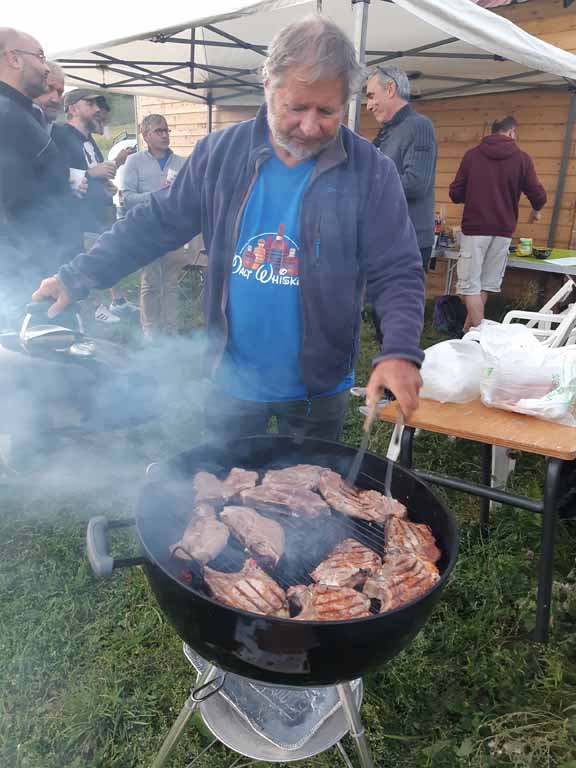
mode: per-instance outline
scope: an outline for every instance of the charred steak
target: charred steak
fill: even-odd
[[[286,485],[292,487],[298,486],[312,491],[318,488],[321,473],[326,469],[319,466],[304,464],[297,465],[277,470],[269,470],[265,475],[262,481],[262,485]]]
[[[204,567],[204,579],[213,596],[217,601],[234,608],[261,614],[289,618],[285,591],[257,565],[255,561],[250,559],[246,561],[241,571],[233,573],[225,573]]]
[[[340,543],[324,561],[319,564],[311,574],[312,579],[316,582],[329,586],[354,587],[363,583],[367,576],[376,572],[381,566],[381,559],[377,554],[354,539],[346,539]]]
[[[348,587],[333,587],[321,584],[316,584],[308,586],[300,585],[289,588],[287,594],[289,600],[302,610],[294,619],[304,621],[338,621],[362,618],[370,615],[370,601],[368,597]]]
[[[399,554],[411,554],[421,559],[428,560],[433,563],[437,562],[441,556],[441,552],[429,527],[425,524],[418,524],[396,518],[389,518],[385,528],[386,555]]]
[[[386,558],[381,568],[366,580],[363,591],[369,597],[380,600],[380,613],[392,610],[419,597],[431,588],[440,578],[439,572],[434,564],[427,560],[422,560],[412,555],[404,554],[400,555],[392,555]]]
[[[322,498],[315,493],[302,487],[292,487],[284,485],[273,485],[269,484],[242,491],[240,495],[243,504],[263,512],[273,512],[300,517],[315,518],[330,514],[330,508]]]
[[[229,536],[229,531],[226,525],[217,519],[214,507],[207,504],[199,504],[194,511],[194,516],[186,528],[180,540],[170,547],[171,554],[180,559],[188,560],[192,559],[203,565],[216,558],[225,549]]]
[[[284,530],[278,522],[258,514],[255,510],[249,507],[237,506],[225,506],[220,515],[221,520],[226,524],[233,534],[253,555],[258,557],[268,565],[272,567],[276,566],[284,553],[285,543],[285,537]]]
[[[343,478],[337,473],[328,469],[323,472],[320,478],[319,487],[320,493],[332,508],[348,516],[382,524],[392,517],[406,518],[407,514],[406,506],[397,501],[387,497],[374,490],[367,491],[347,486]]]

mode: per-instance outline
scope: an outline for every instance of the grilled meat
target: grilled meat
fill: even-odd
[[[385,533],[386,555],[399,554],[411,554],[421,559],[427,560],[433,563],[437,562],[441,556],[441,551],[437,546],[433,535],[429,527],[424,524],[418,524],[396,518],[390,518],[386,524]]]
[[[225,500],[225,490],[223,486],[223,482],[213,474],[203,471],[199,471],[195,476],[192,484],[196,503],[206,502],[212,504],[222,504]]]
[[[258,473],[249,471],[239,468],[233,468],[223,482],[213,474],[201,471],[195,475],[193,482],[194,497],[196,502],[206,502],[218,505],[224,504],[239,495],[242,490],[252,488],[256,485],[258,478]]]
[[[407,516],[406,506],[397,501],[385,496],[374,490],[367,491],[347,486],[343,478],[337,473],[331,470],[325,470],[320,477],[319,490],[324,499],[336,510],[348,516],[378,523],[384,523],[391,517],[403,518]]]
[[[278,485],[305,488],[312,491],[317,489],[321,473],[326,469],[319,466],[304,464],[297,465],[277,470],[269,470],[265,475],[262,481],[262,485]]]
[[[367,576],[376,572],[381,566],[381,558],[370,549],[364,546],[354,539],[346,539],[340,543],[324,561],[319,564],[310,575],[315,582],[330,586],[349,587],[354,587],[363,583]]]
[[[369,616],[370,602],[369,598],[353,589],[346,587],[333,587],[322,584],[315,584],[308,586],[300,585],[289,588],[287,592],[288,599],[303,610],[294,618],[304,621],[336,621],[362,618]]]
[[[254,471],[250,471],[239,468],[233,468],[224,482],[228,495],[226,501],[233,499],[238,498],[241,491],[255,487],[258,481],[258,473]]]
[[[322,498],[315,493],[302,487],[292,487],[284,485],[274,485],[268,484],[240,492],[240,496],[243,504],[263,512],[273,512],[300,517],[315,518],[330,514],[330,508]]]
[[[180,540],[170,547],[171,554],[180,559],[188,560],[193,559],[204,565],[217,557],[225,549],[229,536],[229,531],[226,525],[219,521],[216,516],[214,507],[207,504],[199,504],[194,511],[194,515],[185,530]]]
[[[268,566],[275,567],[284,553],[285,535],[282,526],[277,522],[266,517],[260,515],[253,509],[249,507],[233,506],[225,506],[219,518],[226,524],[233,534],[254,556],[259,556]]]
[[[247,560],[240,572],[230,573],[225,573],[204,567],[204,578],[213,596],[217,601],[234,608],[261,614],[289,618],[285,591],[252,560]]]
[[[431,588],[440,578],[438,570],[434,564],[427,560],[423,560],[409,554],[400,554],[387,557],[379,571],[366,580],[363,591],[368,597],[378,599],[381,605],[380,609],[381,613],[392,610],[419,597]]]

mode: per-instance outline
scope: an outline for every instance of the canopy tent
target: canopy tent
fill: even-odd
[[[190,12],[190,6],[175,0],[166,0],[160,5],[140,6],[136,15],[109,0],[102,0],[86,25],[70,23],[54,25],[42,20],[41,8],[31,14],[29,6],[18,8],[15,4],[3,14],[3,23],[24,29],[39,38],[50,57],[59,60],[66,71],[68,85],[87,86],[133,94],[216,103],[257,104],[263,99],[258,70],[272,35],[287,23],[319,8],[352,36],[355,27],[357,46],[366,52],[366,65],[385,62],[398,63],[410,74],[414,99],[528,88],[566,88],[566,80],[576,80],[576,57],[528,34],[514,24],[475,3],[490,4],[495,0],[375,0],[368,7],[369,0],[313,0],[211,0],[209,14],[203,11]],[[77,2],[62,0],[57,9],[61,18],[73,20],[79,16]],[[360,15],[365,26],[365,47],[358,19]]]

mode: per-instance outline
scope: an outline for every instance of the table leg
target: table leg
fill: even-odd
[[[482,444],[481,449],[482,458],[481,463],[481,481],[483,485],[490,487],[492,478],[492,458],[493,454],[492,445],[488,444]],[[482,497],[480,501],[480,528],[482,537],[486,539],[489,535],[489,523],[490,499]]]
[[[557,514],[558,494],[564,461],[550,458],[547,463],[544,491],[541,534],[541,551],[540,555],[536,612],[536,626],[532,638],[537,642],[546,643],[548,638],[552,591],[554,552],[554,540]]]

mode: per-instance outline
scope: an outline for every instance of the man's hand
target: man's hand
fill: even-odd
[[[50,277],[42,281],[38,289],[32,294],[32,302],[40,302],[50,298],[56,300],[49,309],[47,313],[48,317],[53,318],[73,302],[66,292],[64,287],[57,277]]]
[[[83,199],[87,193],[88,189],[88,182],[86,178],[82,179],[82,180],[75,184],[71,182],[71,186],[73,194],[78,198]]]
[[[369,408],[376,405],[381,398],[385,389],[389,389],[395,396],[399,407],[407,421],[418,406],[419,391],[422,385],[422,380],[417,366],[412,362],[402,359],[395,359],[391,358],[381,362],[374,368],[367,386],[366,403]]]
[[[111,181],[107,179],[104,183],[105,190],[107,194],[111,197],[114,197],[118,191],[118,189],[115,184]]]
[[[115,158],[114,162],[117,168],[121,167],[126,161],[128,157],[136,152],[136,147],[132,148],[126,148],[121,150]]]
[[[116,174],[116,163],[111,161],[106,161],[90,167],[87,171],[89,177],[99,179],[113,179]]]
[[[533,224],[541,220],[541,211],[539,211],[531,210],[529,217],[528,223]]]

